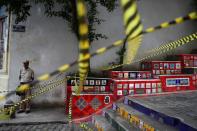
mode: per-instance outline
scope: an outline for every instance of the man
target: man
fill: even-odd
[[[23,61],[23,67],[20,71],[19,79],[20,81],[20,85],[27,84],[31,83],[34,79],[34,72],[29,66],[29,61],[25,61],[24,63]],[[19,113],[25,112],[28,113],[30,112],[30,100],[23,102],[20,106],[20,108],[18,112]],[[29,89],[25,91],[24,92],[24,93],[20,96],[22,101],[24,99],[31,95],[31,90]]]

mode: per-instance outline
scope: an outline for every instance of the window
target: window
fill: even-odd
[[[0,16],[0,72],[6,72],[7,68],[7,57],[8,59],[7,55],[8,51],[7,53],[7,39],[8,27],[7,29],[8,25],[7,18],[4,18]]]
[[[3,22],[4,21],[0,20],[0,70],[4,69],[3,68],[3,62],[4,50],[4,46],[3,33]]]

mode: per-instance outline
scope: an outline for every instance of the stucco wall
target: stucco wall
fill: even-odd
[[[9,75],[7,69],[7,56],[8,54],[7,49],[8,45],[7,47],[8,41],[8,21],[9,17],[6,17],[3,25],[3,36],[4,44],[3,42],[4,48],[4,53],[3,68],[4,69],[0,70],[0,91],[7,91],[8,89],[8,81]],[[7,16],[7,13],[6,13],[4,8],[1,8],[0,11],[0,16]],[[2,93],[0,94],[1,96],[6,94],[7,93]],[[0,103],[4,103],[4,101],[0,101]]]
[[[18,81],[19,70],[22,65],[22,61],[27,59],[31,61],[31,67],[34,69],[36,77],[46,72],[52,71],[61,65],[65,63],[69,63],[76,59],[78,54],[78,50],[77,41],[75,37],[69,30],[70,30],[67,25],[62,19],[58,18],[48,18],[42,15],[43,10],[41,6],[34,6],[32,10],[31,15],[25,23],[22,24],[26,26],[26,32],[22,33],[12,32],[11,37],[11,43],[10,47],[11,53],[10,73],[9,82],[9,89],[15,89],[19,82]],[[138,3],[139,5],[139,9],[144,27],[145,28],[156,25],[162,22],[167,21],[179,16],[185,15],[191,11],[192,11],[191,2],[193,0],[150,0],[144,1],[140,0]],[[162,44],[189,34],[197,30],[193,27],[196,27],[196,23],[190,21],[180,25],[178,25],[149,34],[145,35],[140,49],[138,54],[138,58],[144,55],[144,52],[154,47],[157,47]],[[91,48],[91,52],[95,51],[98,47],[106,46],[111,44],[115,41],[123,38],[124,36],[121,12],[120,8],[118,8],[112,13],[107,13],[105,9],[99,6],[100,17],[106,20],[104,23],[97,28],[99,32],[105,33],[109,38],[106,40],[100,40],[93,42]],[[56,89],[50,93],[43,96],[41,96],[33,101],[39,103],[44,102],[63,102],[65,91],[65,87],[63,84],[61,87]],[[117,49],[114,49],[104,54],[94,58],[91,58],[91,67],[96,70],[96,68],[106,65],[110,62],[115,60],[117,57],[116,53]],[[187,53],[193,48],[195,48],[194,44],[190,44],[177,49],[177,50],[172,53]],[[138,67],[136,63],[134,67]],[[17,97],[13,97],[14,100]]]
[[[31,15],[26,22],[20,24],[26,26],[26,32],[12,32],[11,37],[11,43],[10,48],[11,56],[10,69],[9,88],[14,90],[19,83],[18,79],[19,71],[22,67],[22,62],[25,60],[30,60],[30,66],[35,72],[35,77],[39,76],[44,73],[49,72],[54,70],[64,63],[69,63],[77,58],[77,42],[75,37],[69,30],[66,24],[62,19],[56,18],[48,18],[43,15],[44,9],[40,6],[34,6],[31,11]],[[44,101],[47,102],[49,101],[54,102],[63,102],[65,86],[65,84],[61,87],[48,94],[41,97],[37,97],[36,102],[39,103]],[[14,99],[18,97],[14,97]]]

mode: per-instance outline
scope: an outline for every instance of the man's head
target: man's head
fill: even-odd
[[[27,60],[28,61],[24,61],[23,64],[24,68],[27,69],[29,68],[29,61]]]

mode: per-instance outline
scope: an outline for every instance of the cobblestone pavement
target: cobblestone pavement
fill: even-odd
[[[18,123],[19,124],[0,124],[0,131],[70,131],[70,129],[68,125],[69,124],[63,123],[26,123],[22,124]]]
[[[54,123],[16,123],[18,124],[14,123],[0,124],[0,131],[83,131],[82,129],[75,125],[71,129],[67,123],[58,123],[52,122]]]
[[[2,122],[0,119],[0,131],[84,131],[83,129],[79,127],[79,125],[74,124],[72,127],[72,129],[68,124],[68,120],[66,115],[65,114],[65,109],[63,108],[34,108],[36,109],[32,109],[32,112],[28,114],[24,113],[19,114],[17,113],[15,119],[2,120]],[[93,124],[88,125],[93,128],[92,125]]]
[[[0,126],[0,131],[86,131],[78,126],[80,125],[78,125],[74,124],[70,127],[68,123],[66,122],[35,122],[31,123],[1,123]],[[87,127],[89,127],[94,130],[92,131],[97,131],[95,127],[91,126],[93,125],[91,124]]]

